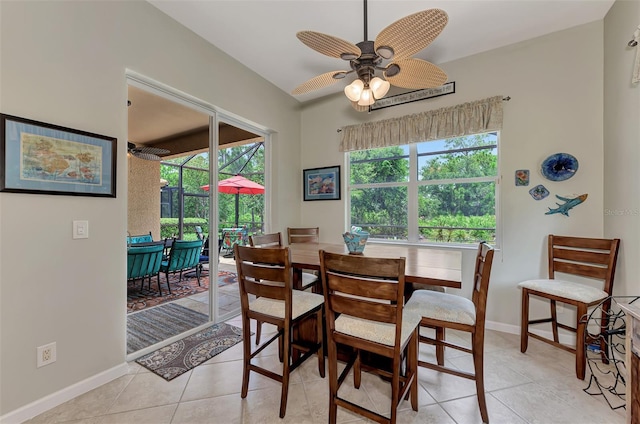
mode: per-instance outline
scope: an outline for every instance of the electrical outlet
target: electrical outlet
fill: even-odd
[[[56,356],[56,342],[45,345],[37,347],[37,366],[38,368],[43,366],[48,365],[56,361],[57,357]]]

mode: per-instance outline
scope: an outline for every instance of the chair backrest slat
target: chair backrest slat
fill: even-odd
[[[288,240],[288,244],[297,243],[319,243],[319,227],[297,228],[288,227],[287,230]]]
[[[398,317],[396,313],[397,307],[389,303],[386,304],[358,298],[338,295],[334,294],[331,299],[333,312],[340,314],[344,313],[348,315],[363,319],[395,324]]]
[[[274,233],[249,236],[249,242],[250,246],[259,247],[282,247],[282,239],[281,234],[279,231],[278,233]]]
[[[553,251],[553,255],[556,260],[562,260],[595,264],[601,264],[605,265],[609,263],[610,257],[609,252],[595,251],[588,251],[571,249],[554,247]]]
[[[389,301],[393,301],[397,300],[397,281],[390,282],[380,279],[367,279],[360,277],[354,277],[347,275],[327,272],[329,290],[336,291],[354,296],[370,297],[374,297],[378,299]]]

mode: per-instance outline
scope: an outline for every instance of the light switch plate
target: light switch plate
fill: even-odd
[[[89,234],[88,221],[80,221],[74,220],[73,223],[73,239],[85,239],[89,238]]]

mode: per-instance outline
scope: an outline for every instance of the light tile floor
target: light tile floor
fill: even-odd
[[[317,362],[313,356],[292,374],[286,417],[278,419],[280,384],[255,373],[251,373],[249,394],[245,400],[240,397],[242,370],[242,347],[240,343],[170,382],[166,381],[134,363],[130,363],[128,374],[35,417],[28,424],[53,423],[119,424],[240,423],[326,423],[328,419],[328,378],[322,379],[317,371]],[[621,424],[625,422],[624,409],[612,411],[601,396],[595,397],[582,392],[589,382],[576,379],[574,373],[574,356],[536,340],[530,340],[527,354],[519,353],[519,336],[487,330],[485,352],[485,373],[488,408],[491,424],[551,423],[576,423]],[[406,400],[400,407],[398,423],[481,423],[473,381],[419,368],[419,412],[413,411]],[[340,393],[354,401],[388,414],[390,391],[388,384],[375,376],[365,373],[359,390],[354,389],[349,378]],[[472,362],[468,355],[447,350],[447,364],[462,369],[472,369]],[[275,370],[280,367],[276,350],[268,348],[261,353],[261,360]],[[339,408],[338,423],[368,422]],[[421,357],[434,358],[432,346],[421,346]],[[461,334],[452,331],[447,334],[458,342],[464,341]],[[241,319],[237,317],[227,322],[241,327]],[[274,331],[265,324],[263,331],[264,335]]]

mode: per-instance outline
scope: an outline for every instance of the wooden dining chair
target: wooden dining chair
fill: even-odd
[[[282,247],[282,236],[280,232],[275,233],[261,234],[256,234],[249,236],[249,245],[253,247],[269,248],[273,248]]]
[[[312,243],[319,244],[319,227],[311,227],[301,228],[288,227],[287,230],[288,244],[297,243]],[[300,285],[300,289],[304,290],[311,288],[314,293],[320,293],[320,280],[317,271],[311,270],[300,270],[301,274],[298,274]]]
[[[317,323],[322,323],[324,299],[321,295],[292,289],[293,277],[290,252],[288,248],[260,248],[235,245],[234,251],[238,277],[241,307],[243,338],[243,373],[241,395],[243,399],[247,397],[250,372],[255,372],[281,383],[280,419],[285,416],[287,403],[289,380],[290,374],[310,356],[316,353],[318,360],[318,369],[320,376],[324,378],[325,373],[322,325],[316,323],[317,332],[313,341],[294,340],[293,334],[297,326],[308,320],[313,320]],[[282,373],[278,374],[259,365],[259,359],[253,359],[270,344],[281,339],[282,365]],[[252,351],[250,319],[272,324],[278,328],[278,333]],[[304,353],[293,360],[294,351]],[[249,296],[256,296],[251,302]]]
[[[548,235],[548,278],[523,281],[518,286],[522,289],[521,352],[527,352],[529,336],[575,354],[576,358],[575,368],[577,378],[584,379],[586,370],[586,346],[590,341],[585,338],[586,316],[589,308],[596,306],[603,300],[612,295],[614,278],[620,239],[603,239]],[[529,296],[549,300],[551,317],[533,320],[529,318]],[[558,322],[556,303],[558,302],[575,307],[577,315],[574,324],[570,325]],[[529,331],[529,325],[551,322],[553,340]],[[576,346],[559,342],[558,327],[576,334]],[[600,339],[602,360],[607,363],[605,342],[608,338],[603,336]],[[602,322],[606,324],[606,316],[611,301],[602,304]],[[580,281],[575,277],[587,277],[592,282]],[[569,276],[570,280],[561,279],[560,276]],[[597,282],[598,288],[593,285],[593,281]],[[607,329],[604,325],[603,332]]]
[[[347,409],[379,423],[396,423],[398,403],[410,396],[412,409],[418,411],[417,373],[418,331],[419,315],[408,313],[403,308],[405,277],[405,259],[377,258],[329,253],[321,249],[320,254],[322,284],[325,298],[330,398],[329,423],[336,423],[338,406]],[[361,381],[361,351],[367,351],[390,359],[392,370],[375,369],[371,370],[391,380],[391,411],[389,418],[342,398],[337,392],[353,367],[355,388],[359,389]],[[338,344],[352,348],[352,352],[342,373],[338,376]]]
[[[287,230],[288,240],[288,244],[297,243],[319,243],[319,227],[312,227],[300,228],[288,227]]]
[[[406,304],[405,309],[421,315],[420,327],[426,327],[435,329],[435,337],[431,337],[421,334],[419,338],[420,342],[436,346],[436,363],[427,362],[422,360],[417,361],[420,366],[453,375],[470,379],[475,381],[478,401],[481,417],[484,423],[489,423],[489,419],[485,397],[484,384],[483,362],[486,302],[494,253],[494,249],[483,241],[478,247],[475,264],[472,299],[452,294],[429,290],[416,290]],[[474,365],[474,373],[446,367],[444,360],[445,347],[472,354]],[[453,329],[469,333],[471,337],[471,348],[446,341],[445,329]]]

